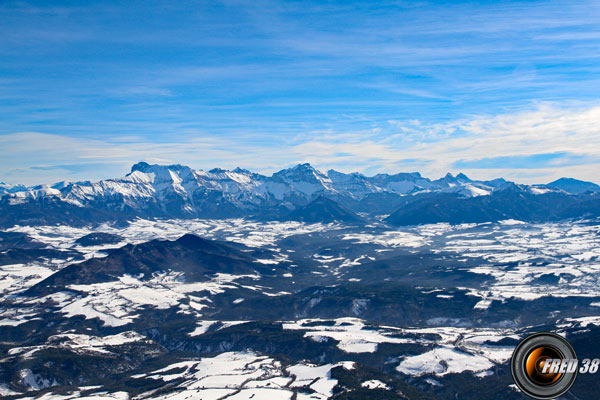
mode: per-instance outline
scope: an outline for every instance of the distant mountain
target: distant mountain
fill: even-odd
[[[124,240],[121,236],[104,232],[94,232],[79,238],[74,242],[82,246],[96,246],[106,244],[117,244]]]
[[[307,205],[298,208],[289,214],[286,219],[313,223],[322,222],[320,223],[343,222],[358,222],[362,220],[358,215],[342,206],[334,201],[323,196],[320,196]]]
[[[273,267],[267,268],[248,254],[226,243],[204,239],[194,235],[187,234],[174,241],[160,240],[154,240],[137,245],[127,245],[116,250],[104,258],[93,258],[84,262],[70,265],[31,287],[25,294],[30,295],[45,295],[65,290],[70,285],[87,285],[95,283],[118,281],[122,277],[126,275],[143,279],[151,279],[154,274],[163,274],[168,272],[181,273],[183,282],[200,282],[208,280],[213,274],[220,273],[242,275],[251,275],[260,272],[269,274]]]
[[[3,182],[0,182],[0,195],[8,193],[13,193],[21,191],[26,191],[27,189],[28,188],[23,185],[13,185],[7,184]]]
[[[20,232],[0,232],[0,251],[3,251],[16,248],[24,248],[28,249],[35,248],[41,248],[45,247],[42,243],[33,241],[27,234]]]
[[[195,170],[183,165],[155,165],[141,162],[134,165],[125,177],[94,182],[60,182],[51,186],[45,185],[29,187],[0,184],[0,226],[57,224],[84,225],[108,222],[124,223],[133,218],[253,218],[265,220],[287,218],[318,221],[356,221],[355,212],[377,215],[397,213],[398,220],[420,223],[435,220],[455,220],[450,215],[454,206],[456,217],[462,212],[471,214],[457,219],[479,219],[499,218],[506,213],[500,210],[486,208],[494,203],[494,194],[516,186],[531,199],[553,193],[567,193],[589,196],[589,191],[600,191],[600,187],[592,183],[570,180],[560,180],[548,185],[517,185],[501,178],[488,181],[473,180],[461,173],[455,176],[448,174],[441,179],[433,180],[423,177],[418,173],[380,174],[370,177],[357,173],[346,173],[330,170],[324,173],[307,164],[300,164],[267,176],[237,168],[233,170],[213,169],[209,171]],[[594,206],[578,207],[575,202],[591,199],[569,199],[571,209],[593,210]],[[553,210],[549,215],[556,215],[558,210]],[[323,201],[329,198],[333,203]],[[481,197],[480,200],[466,201]]]
[[[594,192],[600,192],[600,186],[596,184],[591,182],[583,181],[571,178],[563,178],[565,177],[559,179],[548,184],[547,186],[560,189],[572,194],[579,194],[587,191]]]
[[[384,220],[388,223],[394,225],[411,225],[443,222],[456,224],[461,223],[476,223],[514,219],[523,221],[538,222],[548,221],[589,216],[595,217],[600,216],[600,197],[579,197],[562,192],[510,183],[486,196],[464,197],[457,194],[445,193],[412,202],[398,210]]]

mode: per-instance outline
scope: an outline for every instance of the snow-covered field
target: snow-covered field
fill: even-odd
[[[66,334],[51,336],[48,340],[46,345],[21,347],[14,347],[7,352],[11,356],[18,356],[24,359],[30,358],[39,351],[50,348],[60,348],[83,353],[99,353],[110,354],[110,347],[118,346],[129,343],[144,341],[148,342],[148,338],[133,331],[129,331],[114,335],[109,335],[100,337],[81,334]]]
[[[0,325],[20,325],[38,317],[34,313],[27,310],[35,310],[36,305],[43,306],[50,300],[66,317],[83,316],[88,319],[99,318],[104,326],[117,327],[128,324],[138,317],[141,309],[150,307],[158,309],[178,308],[180,313],[193,315],[198,319],[202,318],[202,310],[211,306],[210,296],[223,292],[228,289],[238,289],[242,288],[262,292],[264,287],[258,287],[247,284],[243,285],[236,282],[237,280],[256,281],[260,276],[245,275],[216,274],[211,280],[203,282],[185,283],[177,272],[167,274],[157,274],[150,279],[143,281],[128,275],[121,276],[118,281],[98,283],[87,285],[71,285],[66,288],[72,290],[60,292],[40,298],[15,298],[12,303],[17,307],[5,310],[0,309],[0,315],[5,318],[0,321]]]
[[[285,222],[260,222],[241,219],[210,220],[194,219],[148,220],[139,218],[132,221],[125,227],[118,227],[108,224],[103,224],[97,227],[77,228],[65,225],[49,226],[16,226],[7,231],[27,233],[32,238],[53,248],[62,249],[68,249],[72,248],[92,255],[106,248],[118,247],[127,243],[136,244],[156,239],[167,240],[174,240],[188,233],[195,234],[202,237],[211,238],[236,242],[252,247],[267,247],[275,245],[278,241],[289,236],[307,233],[330,231],[339,228],[340,224],[308,224],[293,221]],[[125,240],[121,243],[116,245],[86,247],[77,245],[75,242],[78,238],[94,232],[102,232],[120,235]]]
[[[408,375],[434,374],[441,376],[450,373],[469,371],[477,373],[490,370],[496,365],[506,362],[512,355],[513,348],[492,344],[506,338],[519,339],[511,330],[451,327],[401,328],[388,326],[372,327],[362,320],[355,318],[340,318],[335,320],[302,320],[283,323],[284,329],[301,330],[306,331],[305,336],[317,341],[332,339],[338,342],[337,347],[348,353],[370,353],[375,352],[379,343],[408,344],[413,343],[433,348],[432,350],[421,355],[408,357],[400,356],[398,371]],[[440,338],[439,340],[431,339],[432,334]]]
[[[225,398],[229,399],[288,400],[294,398],[302,400],[325,400],[332,396],[332,391],[338,382],[330,376],[331,369],[340,366],[349,370],[354,368],[354,362],[342,362],[334,364],[317,365],[309,363],[294,364],[286,367],[273,358],[258,355],[252,352],[226,352],[214,357],[179,362],[146,374],[134,375],[134,379],[149,379],[162,381],[161,390],[168,388],[171,393],[163,394],[153,391],[140,394],[134,399],[177,400],[190,399],[215,400]],[[49,394],[39,398],[51,400],[90,398],[121,399],[125,400],[130,398],[125,392],[110,393],[100,390],[82,396],[82,392],[91,390],[85,387],[67,394]]]
[[[58,269],[55,267],[51,268],[47,266],[44,266],[39,263],[31,263],[27,264],[13,264],[0,266],[0,297],[12,294],[26,289],[41,281],[54,273]]]
[[[473,290],[472,294],[483,298],[476,308],[487,308],[492,300],[502,300],[512,298],[531,300],[545,296],[562,297],[574,296],[587,297],[600,296],[600,227],[599,223],[575,223],[571,222],[536,224],[527,224],[517,221],[505,221],[499,224],[481,224],[475,229],[464,231],[458,231],[446,236],[444,246],[440,246],[437,252],[452,252],[464,257],[485,259],[489,263],[468,269],[472,272],[492,277],[496,280],[484,291]],[[535,282],[541,278],[554,276],[558,283]]]

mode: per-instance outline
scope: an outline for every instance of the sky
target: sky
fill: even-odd
[[[563,176],[600,182],[600,2],[596,1],[263,1],[20,1],[0,0],[0,181],[30,185],[60,181],[97,180],[122,176],[138,161],[165,164],[179,163],[199,169],[240,167],[267,174],[305,161],[320,169],[370,174],[418,171],[431,179],[460,171],[475,179],[507,178],[522,183],[546,183]]]

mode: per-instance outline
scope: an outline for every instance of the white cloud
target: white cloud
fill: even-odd
[[[475,160],[483,158],[522,156],[541,154],[564,153],[584,159],[592,160],[600,158],[600,106],[581,108],[562,108],[550,105],[541,105],[537,110],[486,117],[476,117],[469,120],[459,121],[448,124],[444,127],[432,129],[433,135],[440,137],[440,141],[422,146],[417,146],[416,155],[426,155],[430,158],[438,160],[432,168],[448,168],[456,160]],[[597,173],[593,173],[593,165],[589,162],[585,165],[568,165],[557,168],[548,168],[539,170],[537,178],[551,178],[568,175],[572,175],[582,178],[598,180]],[[491,174],[503,173],[510,178],[522,176],[520,171],[511,171],[500,166],[495,171],[484,171],[476,169],[468,171],[485,178],[492,178]]]
[[[525,183],[543,183],[565,175],[599,182],[598,169],[600,162],[600,105],[576,108],[544,104],[533,110],[492,116],[478,116],[442,124],[427,124],[416,121],[388,121],[394,129],[385,131],[378,140],[371,137],[363,141],[355,137],[351,142],[327,141],[312,141],[296,146],[294,150],[317,164],[339,164],[361,171],[379,172],[420,171],[426,176],[435,177],[442,176],[448,171],[456,173],[460,171],[452,165],[462,162],[471,166],[461,171],[480,179],[491,179],[501,176]],[[496,168],[491,168],[488,161],[486,168],[476,167],[478,159],[515,158],[541,154],[559,154],[555,159],[540,165],[535,165],[533,160],[523,166],[502,165],[503,159],[498,160]]]
[[[526,183],[542,183],[563,176],[597,181],[600,156],[600,106],[575,107],[560,107],[556,105],[541,105],[532,110],[493,116],[481,116],[440,124],[427,124],[416,121],[388,121],[386,125],[362,132],[309,132],[293,137],[265,135],[259,141],[255,136],[233,135],[226,139],[207,135],[190,135],[178,138],[166,143],[158,143],[134,137],[95,139],[31,132],[26,132],[0,136],[0,180],[30,184],[62,180],[99,179],[124,175],[133,163],[142,160],[160,163],[179,163],[206,169],[216,167],[233,168],[238,166],[265,173],[269,173],[299,162],[309,162],[321,169],[333,168],[348,172],[355,171],[370,173],[385,172],[418,171],[434,179],[448,172],[460,172],[452,166],[461,163],[470,167],[461,171],[480,179],[503,177]],[[505,158],[558,153],[558,159],[541,165],[502,165],[502,159],[493,164],[495,158]],[[477,165],[477,160],[493,160],[484,168]]]

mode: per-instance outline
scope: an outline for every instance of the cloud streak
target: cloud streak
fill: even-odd
[[[217,135],[190,134],[159,143],[136,137],[116,137],[106,140],[90,139],[32,132],[26,132],[0,136],[0,177],[10,182],[31,184],[69,179],[101,179],[123,175],[134,162],[141,160],[160,163],[183,163],[195,168],[210,169],[214,167],[234,168],[238,166],[267,174],[296,163],[307,162],[325,170],[331,168],[347,172],[357,171],[366,173],[419,171],[430,177],[439,177],[448,172],[464,172],[480,179],[489,179],[501,176],[526,183],[541,183],[566,175],[598,182],[597,169],[600,165],[600,106],[562,108],[555,105],[541,105],[529,111],[490,116],[480,116],[438,124],[429,124],[415,120],[406,122],[390,121],[385,126],[356,132],[316,131],[274,141],[270,136],[242,135],[224,138]]]

